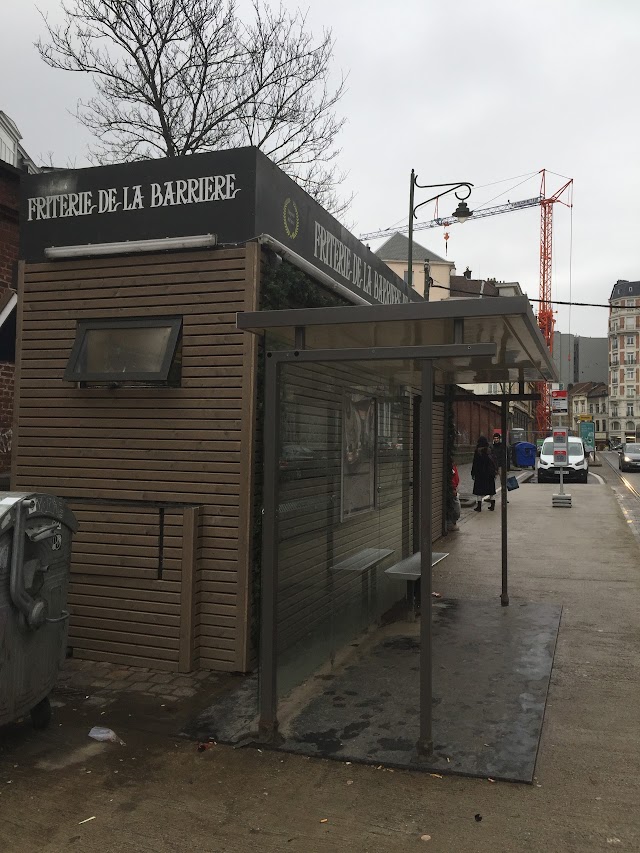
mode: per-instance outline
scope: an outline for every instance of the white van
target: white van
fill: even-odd
[[[563,467],[563,481],[573,480],[586,483],[588,475],[588,459],[584,449],[583,441],[580,437],[568,436],[568,456],[567,465]],[[553,441],[552,436],[544,439],[537,465],[537,472],[538,482],[559,481],[560,477],[559,468],[555,467],[553,453]]]

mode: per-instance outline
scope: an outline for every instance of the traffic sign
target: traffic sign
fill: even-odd
[[[565,428],[553,429],[553,444],[554,466],[559,467],[566,466],[568,459],[568,430]]]
[[[552,414],[568,414],[568,391],[564,390],[551,390]]]

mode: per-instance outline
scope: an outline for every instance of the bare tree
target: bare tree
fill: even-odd
[[[271,9],[263,0],[253,0],[250,20],[242,21],[232,0],[71,0],[63,4],[64,23],[54,27],[44,15],[49,40],[36,42],[41,56],[52,68],[92,74],[96,90],[95,98],[78,104],[76,117],[96,135],[97,143],[90,153],[95,163],[111,163],[162,156],[175,156],[241,145],[256,145],[332,212],[342,212],[349,204],[338,200],[336,189],[345,177],[337,171],[337,137],[345,120],[336,116],[335,108],[344,91],[344,77],[330,86],[330,69],[335,41],[328,30],[317,40],[308,32],[306,15]]]

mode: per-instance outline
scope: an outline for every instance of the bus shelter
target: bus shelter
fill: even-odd
[[[432,564],[437,560],[431,544],[438,535],[432,519],[433,411],[447,386],[464,383],[512,383],[525,398],[525,383],[554,380],[556,370],[526,297],[499,297],[488,299],[453,299],[427,303],[249,312],[237,314],[238,328],[265,338],[261,606],[259,662],[259,730],[263,742],[277,741],[281,708],[288,691],[328,660],[332,662],[358,631],[380,618],[398,599],[402,566],[417,565],[421,616],[419,628],[419,735],[416,745],[417,754],[428,757],[433,749]],[[503,556],[501,605],[508,604],[507,504],[505,487],[502,491]],[[389,463],[373,471],[370,461],[374,430],[376,442],[388,450]],[[352,519],[360,519],[360,527],[348,527]],[[362,519],[371,518],[371,526],[362,528]]]

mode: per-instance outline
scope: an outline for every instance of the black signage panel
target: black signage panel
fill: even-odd
[[[216,233],[219,243],[244,242],[254,237],[256,148],[241,149],[67,171],[58,171],[23,177],[21,189],[21,258],[33,262],[45,260],[44,250],[48,247],[92,244]]]
[[[256,222],[258,233],[268,234],[344,286],[373,304],[391,304],[423,299],[414,291],[410,291],[405,282],[313,199],[263,154],[258,151],[257,164]]]
[[[21,186],[20,257],[28,262],[45,262],[47,248],[215,234],[219,245],[241,244],[265,234],[271,236],[336,281],[372,304],[405,302],[422,298],[409,290],[404,282],[281,170],[256,148],[246,148],[75,170],[55,171],[22,177]]]

